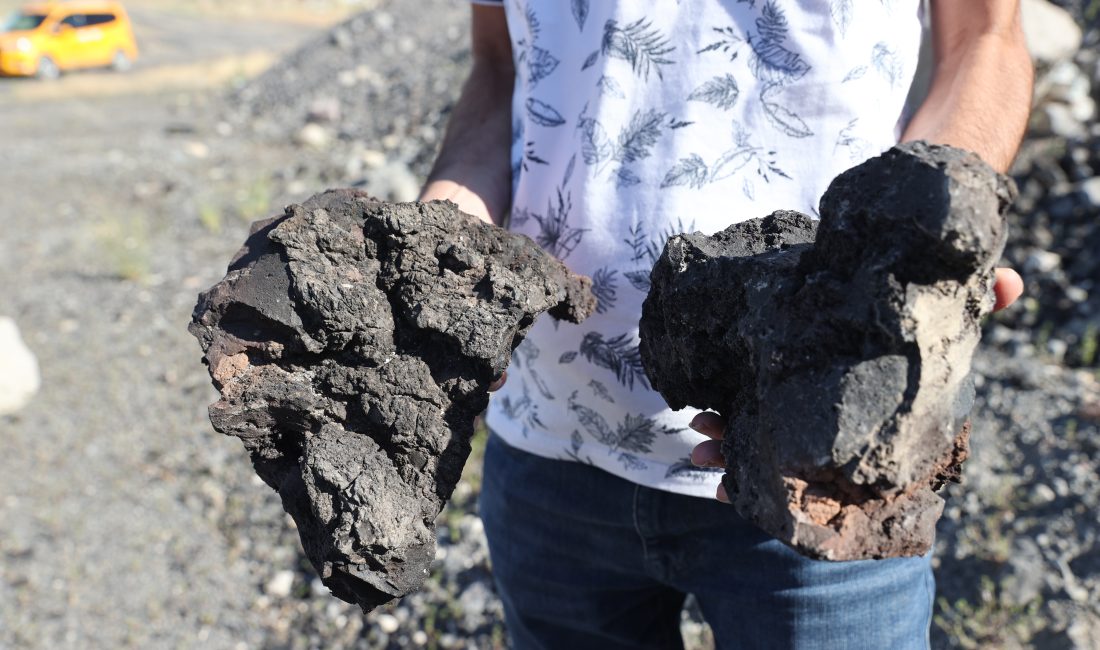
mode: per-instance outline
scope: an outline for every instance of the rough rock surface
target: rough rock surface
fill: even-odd
[[[824,559],[843,560],[924,554],[930,547],[944,502],[932,491],[956,476],[967,451],[966,417],[974,394],[968,376],[982,318],[992,309],[992,269],[1005,243],[1004,214],[1015,193],[1011,183],[967,151],[915,142],[898,147],[837,177],[821,200],[821,223],[787,210],[736,224],[711,237],[699,233],[671,238],[655,268],[641,323],[641,355],[653,384],[674,409],[689,405],[718,411],[730,419],[722,449],[727,461],[724,487],[740,513],[801,552]]]
[[[578,323],[595,307],[587,279],[572,274],[526,238],[480,222],[447,203],[385,204],[348,190],[328,192],[288,208],[284,218],[258,225],[222,281],[200,296],[190,330],[199,340],[220,398],[209,410],[215,429],[243,440],[259,476],[279,492],[285,509],[294,517],[305,552],[333,594],[368,609],[419,588],[435,555],[434,519],[453,491],[470,450],[474,418],[487,404],[487,386],[506,369],[511,352],[543,310]]]

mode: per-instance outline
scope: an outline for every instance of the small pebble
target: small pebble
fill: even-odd
[[[1055,500],[1057,496],[1053,489],[1047,485],[1040,483],[1041,484],[1036,484],[1032,490],[1032,499],[1035,503],[1042,504],[1051,502]]]
[[[294,573],[288,570],[284,570],[276,573],[268,582],[265,587],[265,592],[272,597],[280,598],[284,598],[290,595],[294,580]]]
[[[399,629],[400,624],[397,618],[390,614],[381,614],[376,617],[376,623],[380,631],[391,635]]]

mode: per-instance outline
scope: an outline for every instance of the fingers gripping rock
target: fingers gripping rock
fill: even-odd
[[[259,476],[279,493],[285,508],[295,520],[308,557],[334,595],[368,609],[413,590],[423,582],[434,555],[434,519],[454,489],[470,449],[474,418],[487,404],[487,387],[504,371],[514,350],[542,311],[578,323],[596,308],[588,278],[574,275],[527,238],[481,222],[447,202],[385,204],[353,191],[330,191],[288,208],[283,217],[258,224],[230,266],[226,278],[201,295],[189,329],[199,340],[220,399],[209,408],[215,429],[242,439]]]
[[[909,142],[838,176],[822,198],[820,223],[789,210],[738,223],[711,237],[697,233],[671,238],[652,272],[652,286],[641,317],[641,356],[652,384],[675,409],[688,405],[718,411],[729,419],[722,450],[727,463],[723,484],[737,511],[775,536],[810,556],[840,560],[923,554],[930,548],[943,501],[932,491],[954,475],[967,452],[966,417],[971,404],[970,361],[980,336],[980,319],[993,309],[993,266],[1005,245],[1005,212],[1014,195],[1013,185],[971,153],[943,146]]]

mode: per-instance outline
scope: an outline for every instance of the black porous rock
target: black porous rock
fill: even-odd
[[[1005,213],[1015,194],[1014,185],[970,152],[920,142],[901,145],[836,177],[821,200],[819,223],[790,210],[738,223],[712,236],[689,234],[671,237],[654,268],[640,326],[642,360],[653,385],[674,409],[690,406],[717,411],[729,419],[722,448],[727,464],[723,485],[739,513],[804,554],[821,559],[846,560],[918,555],[929,551],[944,501],[933,492],[957,475],[966,454],[973,389],[969,379],[971,358],[980,337],[980,320],[993,309],[993,269],[1006,240]]]
[[[488,385],[503,373],[514,349],[542,311],[578,323],[596,307],[588,279],[573,274],[527,238],[478,221],[448,202],[385,204],[353,191],[339,190],[317,195],[301,205],[291,205],[280,219],[258,223],[223,280],[201,295],[189,329],[199,340],[220,399],[209,408],[215,430],[241,438],[260,477],[277,492],[296,523],[305,552],[332,593],[367,610],[420,587],[435,552],[434,519],[452,493],[468,455],[475,416],[486,407]]]

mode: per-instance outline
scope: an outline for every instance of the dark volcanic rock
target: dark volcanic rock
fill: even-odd
[[[453,491],[469,452],[474,418],[487,404],[487,386],[506,369],[512,351],[543,310],[578,323],[595,308],[588,279],[573,275],[530,240],[475,220],[449,203],[384,204],[352,191],[330,191],[287,209],[285,217],[258,225],[220,283],[201,295],[189,330],[199,339],[220,398],[209,410],[215,429],[242,439],[258,474],[277,491],[296,522],[306,554],[334,594],[367,610],[420,586],[434,555],[434,519]]]
[[[923,554],[929,550],[943,503],[932,491],[956,476],[967,449],[966,417],[974,394],[968,376],[981,318],[992,309],[992,269],[1005,243],[1004,214],[1015,193],[1010,182],[968,152],[915,142],[898,147],[837,177],[822,199],[820,225],[800,213],[785,211],[733,225],[710,238],[699,233],[671,238],[652,273],[652,289],[644,305],[641,326],[641,355],[651,381],[674,409],[688,405],[715,410],[730,419],[722,449],[728,464],[723,484],[738,511],[771,534],[810,556],[839,560]]]

